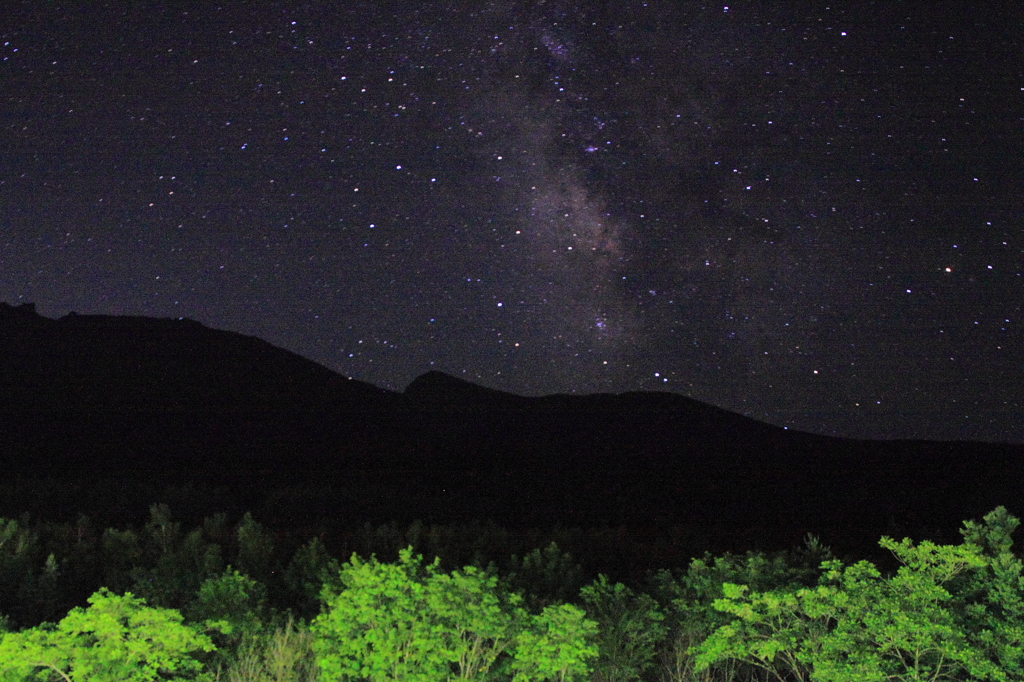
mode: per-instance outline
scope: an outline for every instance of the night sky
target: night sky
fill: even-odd
[[[255,335],[358,379],[399,391],[419,374],[435,369],[522,395],[658,390],[676,392],[789,428],[856,437],[1024,441],[1024,4],[1017,2],[569,2],[565,1],[156,3],[71,4],[5,1],[0,33],[0,301],[34,304],[48,318],[77,313],[193,318],[211,327]]]

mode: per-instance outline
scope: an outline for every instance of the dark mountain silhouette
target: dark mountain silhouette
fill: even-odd
[[[522,406],[529,400],[517,395],[483,387],[438,371],[430,371],[418,377],[406,387],[403,395],[421,405],[458,405],[473,406],[480,405],[495,406],[499,404]]]
[[[43,410],[171,410],[216,409],[237,410],[293,406],[318,407],[340,404],[373,403],[387,399],[390,393],[366,383],[347,379],[318,364],[256,338],[235,333],[209,329],[193,320],[70,314],[55,320],[36,315],[31,304],[15,307],[0,303],[0,323],[3,329],[4,346],[0,364],[5,390],[0,396],[0,409],[13,406]]]
[[[252,337],[210,329],[194,321],[72,314],[55,320],[38,316],[32,307],[0,304],[0,463],[5,481],[29,477],[80,480],[109,476],[125,482],[214,485],[246,503],[261,500],[295,523],[316,524],[331,519],[386,521],[491,519],[508,527],[621,525],[636,533],[668,533],[691,549],[790,546],[811,531],[835,546],[872,547],[880,534],[953,533],[963,519],[979,517],[1001,503],[1019,515],[1024,471],[1024,446],[952,442],[868,441],[825,437],[782,429],[675,394],[648,392],[528,398],[485,388],[439,372],[428,372],[399,394],[343,377],[313,362]]]

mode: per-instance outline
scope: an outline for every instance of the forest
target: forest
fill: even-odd
[[[676,565],[637,571],[601,571],[600,558],[575,556],[549,536],[510,532],[492,524],[367,524],[344,539],[273,532],[247,512],[234,520],[219,512],[191,525],[177,520],[168,504],[157,503],[144,523],[120,528],[95,526],[85,515],[72,522],[35,519],[29,514],[0,520],[0,680],[227,680],[233,682],[303,680],[540,680],[613,682],[927,680],[1018,680],[1024,677],[1024,567],[1011,546],[1019,520],[1002,507],[962,525],[958,544],[880,537],[887,562],[837,556],[813,535],[789,550],[707,553]],[[562,542],[585,550],[585,539],[563,531]]]

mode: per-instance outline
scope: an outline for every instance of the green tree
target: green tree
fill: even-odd
[[[313,621],[314,647],[324,680],[361,678],[379,682],[394,680],[421,682],[455,679],[482,680],[514,639],[517,623],[524,618],[516,594],[501,602],[496,578],[469,567],[446,575],[438,571],[439,560],[423,567],[421,556],[413,556],[411,547],[401,551],[397,564],[382,564],[374,557],[364,562],[355,554],[339,573],[340,591],[327,584],[324,590],[325,611]]]
[[[129,571],[133,580],[132,591],[153,604],[168,608],[185,609],[198,593],[200,586],[205,579],[219,575],[224,567],[220,545],[208,542],[202,529],[198,528],[182,536],[180,523],[171,521],[171,512],[166,504],[153,504],[150,509],[151,517],[146,526],[148,545],[146,555],[146,565],[136,565]]]
[[[966,674],[977,679],[1003,680],[1011,679],[985,656],[985,652],[973,645],[957,616],[957,606],[946,586],[959,575],[984,567],[986,561],[975,545],[943,546],[882,538],[879,545],[893,552],[902,564],[894,576],[883,577],[874,565],[864,560],[845,568],[840,561],[824,561],[822,577],[817,587],[788,591],[750,592],[746,586],[725,584],[725,597],[715,602],[715,608],[736,617],[696,647],[698,670],[723,659],[739,659],[763,667],[781,681],[790,677],[828,682],[955,679]]]
[[[530,628],[519,633],[513,655],[511,667],[514,672],[513,682],[532,682],[538,680],[556,680],[560,682],[568,682],[591,672],[590,662],[598,656],[598,648],[593,642],[597,634],[598,626],[594,621],[586,620],[584,611],[570,604],[559,604],[545,607],[539,615],[533,617]]]
[[[562,551],[554,541],[542,550],[536,548],[522,557],[512,555],[509,573],[505,580],[510,590],[524,595],[527,607],[532,611],[539,610],[548,605],[572,601],[578,594],[583,584],[583,570],[574,560],[571,554]]]
[[[216,640],[219,648],[234,647],[247,635],[262,631],[266,610],[267,591],[264,585],[228,567],[221,575],[206,579],[199,588],[197,597],[185,611],[188,621],[197,625],[201,624],[219,632]]]
[[[460,570],[430,575],[427,581],[426,610],[439,627],[436,631],[449,658],[456,678],[463,680],[481,680],[495,664],[498,658],[513,643],[526,614],[519,606],[521,599],[517,594],[499,596],[498,577],[483,573],[477,567],[467,566]]]
[[[120,530],[113,528],[106,528],[103,533],[100,541],[103,560],[102,575],[103,585],[116,592],[128,591],[133,585],[132,571],[143,563],[144,559],[143,547],[139,535],[131,530]]]
[[[716,610],[712,604],[723,596],[723,584],[731,583],[748,585],[754,591],[794,591],[800,588],[816,585],[821,574],[820,563],[833,558],[831,551],[810,534],[801,548],[794,551],[773,553],[749,552],[743,555],[728,553],[715,557],[708,553],[692,560],[685,572],[677,576],[664,569],[652,576],[650,592],[658,601],[666,615],[664,624],[670,632],[657,653],[662,674],[668,682],[683,682],[696,678],[693,648],[716,630],[734,619],[732,615]],[[739,677],[752,677],[756,667],[736,659],[723,658],[701,673],[701,678],[730,680]]]
[[[284,572],[283,581],[292,593],[292,602],[296,604],[297,614],[309,620],[316,615],[320,604],[320,595],[323,585],[338,576],[341,567],[338,561],[330,555],[323,543],[318,537],[314,537],[310,541],[298,548]]]
[[[273,537],[264,527],[253,519],[250,513],[246,512],[236,528],[236,534],[238,545],[237,566],[242,573],[265,584],[269,584],[271,576],[274,547]]]
[[[663,623],[665,617],[655,600],[647,594],[638,594],[621,583],[611,584],[602,573],[595,582],[583,588],[581,594],[588,616],[595,619],[598,625],[598,643],[599,656],[594,665],[595,670],[594,679],[600,682],[620,682],[637,679],[655,664],[654,656],[656,647],[668,633]]]
[[[20,623],[30,619],[30,614],[25,613],[24,594],[31,591],[34,586],[34,576],[35,568],[41,560],[38,535],[29,528],[26,517],[20,521],[0,518],[0,611],[12,617],[13,622]]]
[[[802,681],[810,679],[811,667],[806,660],[808,652],[828,630],[829,622],[804,616],[798,592],[772,591],[761,593],[751,593],[746,586],[726,583],[722,585],[724,597],[714,602],[714,609],[736,617],[732,621],[719,627],[700,644],[692,648],[690,653],[695,653],[694,670],[700,672],[715,664],[731,661],[748,664],[766,671],[780,682],[792,679]]]
[[[23,598],[39,616],[40,620],[48,620],[58,617],[64,609],[59,606],[61,594],[61,582],[64,573],[54,554],[50,553],[43,564],[42,569],[35,577],[28,589],[24,590]]]
[[[985,516],[983,522],[966,521],[961,532],[965,542],[975,546],[987,560],[985,566],[954,579],[950,588],[956,599],[962,602],[962,618],[972,644],[982,649],[989,660],[993,662],[1011,678],[1024,679],[1024,578],[1022,574],[1022,562],[1012,552],[1012,535],[1021,522],[1001,506]]]
[[[239,646],[237,655],[227,668],[225,674],[227,682],[311,682],[319,678],[319,672],[312,649],[312,635],[307,629],[290,618],[267,633],[254,633],[247,636]]]
[[[428,627],[419,617],[424,599],[419,558],[413,559],[410,552],[402,552],[398,564],[380,564],[373,555],[368,563],[354,555],[342,568],[340,579],[344,589],[332,595],[325,586],[325,611],[312,622],[311,629],[315,637],[314,648],[325,680],[364,678],[374,681],[407,679],[412,681],[440,679],[447,666],[436,651]]]
[[[181,615],[173,610],[147,607],[144,600],[133,597],[130,593],[120,596],[101,590],[90,597],[88,609],[75,608],[55,626],[46,624],[25,631],[0,635],[0,680],[63,680],[67,682],[148,682],[155,680],[194,680],[203,667],[191,654],[195,652],[213,650],[213,644],[206,636],[183,624]]]

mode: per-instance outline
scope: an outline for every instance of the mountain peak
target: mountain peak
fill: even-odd
[[[433,369],[415,379],[405,388],[404,395],[412,399],[436,403],[453,403],[466,401],[491,403],[498,402],[518,402],[528,400],[521,396],[478,385],[466,380]]]

